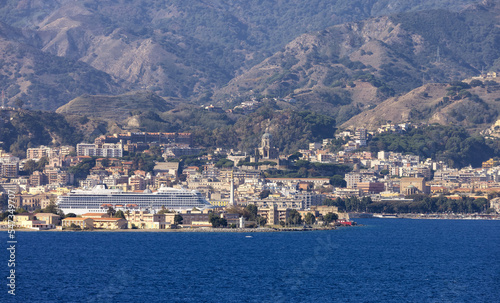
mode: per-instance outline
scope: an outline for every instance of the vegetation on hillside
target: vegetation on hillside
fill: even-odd
[[[431,197],[419,194],[408,197],[414,200],[410,202],[404,201],[382,201],[376,202],[372,201],[370,197],[364,197],[360,199],[356,197],[330,199],[325,200],[325,205],[336,206],[342,211],[351,212],[391,213],[474,213],[478,213],[486,211],[488,206],[488,199],[482,198],[462,197],[458,199],[452,199],[444,196],[436,197]]]
[[[81,141],[82,135],[73,127],[67,122],[63,116],[55,113],[38,111],[33,111],[19,110],[17,111],[3,111],[2,114],[3,123],[0,121],[0,137],[3,143],[2,148],[17,156],[24,158],[26,149],[32,147],[36,147],[40,145],[75,145]]]
[[[414,154],[424,158],[431,158],[438,161],[442,161],[452,167],[463,167],[469,165],[476,167],[480,167],[482,162],[498,155],[500,151],[498,141],[485,140],[483,137],[474,136],[470,135],[464,128],[453,126],[431,125],[426,127],[414,128],[404,134],[390,133],[385,133],[377,135],[369,142],[367,149],[373,152],[377,152],[383,150],[404,153]]]
[[[433,10],[399,14],[392,17],[394,21],[401,24],[405,30],[412,32],[421,36],[425,39],[427,48],[423,49],[422,51],[416,58],[415,64],[420,64],[427,59],[424,57],[430,57],[434,58],[434,62],[444,62],[452,60],[480,71],[484,68],[488,68],[493,67],[500,54],[499,42],[500,30],[497,26],[497,12],[493,6],[482,6],[480,5],[475,8],[463,11],[459,13],[445,10]],[[410,52],[412,48],[407,48],[406,53]],[[399,51],[405,52],[404,48]]]
[[[331,178],[330,184],[331,183],[339,185],[338,181],[340,180],[340,186],[342,186],[343,175],[352,170],[348,165],[342,165],[326,163],[322,163],[316,162],[312,163],[308,161],[302,160],[291,162],[287,170],[269,170],[265,172],[265,176],[269,178]]]

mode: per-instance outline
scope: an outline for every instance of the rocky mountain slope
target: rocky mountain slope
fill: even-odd
[[[199,102],[213,101],[212,94],[238,75],[247,70],[281,48],[300,34],[322,29],[332,25],[383,14],[432,8],[458,9],[464,5],[473,2],[469,0],[454,1],[444,0],[439,1],[421,0],[402,1],[390,0],[323,1],[317,0],[305,2],[296,0],[284,2],[267,0],[235,1],[220,0],[214,1],[137,1],[113,1],[25,0],[21,1],[5,0],[0,8],[0,16],[8,25],[22,29],[24,34],[29,30],[29,38],[25,43],[39,52],[42,56],[36,59],[42,68],[49,65],[48,61],[64,57],[64,65],[70,66],[63,72],[73,78],[54,81],[52,74],[41,71],[40,84],[29,91],[23,86],[29,86],[20,77],[10,78],[0,86],[3,90],[10,90],[9,97],[21,97],[29,100],[28,105],[33,108],[54,109],[64,101],[69,101],[80,93],[103,94],[146,89],[153,91],[162,96],[175,96]],[[72,77],[72,71],[83,67],[91,74],[86,78]],[[84,82],[87,91],[82,93],[76,82],[69,86],[68,81]],[[11,64],[21,64],[11,58],[5,57]],[[25,75],[30,76],[35,72],[26,69]],[[21,87],[19,92],[15,89],[17,85]],[[104,73],[99,75],[95,69]],[[50,103],[49,99],[59,101]]]
[[[85,93],[97,93],[114,94],[123,90],[108,74],[91,67],[85,63],[45,53],[36,47],[37,38],[34,32],[15,29],[0,22],[0,88],[4,93],[6,106],[13,105],[16,98],[22,99],[26,107],[49,110],[53,110],[59,106],[66,103],[71,99]]]
[[[497,25],[499,10],[497,3],[486,1],[459,12],[452,12],[440,10],[406,13],[389,17],[380,17],[354,23],[348,23],[328,28],[319,32],[302,35],[290,43],[283,49],[246,72],[230,81],[228,85],[217,91],[215,98],[230,104],[237,103],[256,95],[275,96],[295,99],[297,107],[331,113],[342,123],[351,116],[373,107],[390,97],[403,94],[426,83],[445,83],[477,75],[484,69],[496,69],[500,55],[500,30]]]
[[[468,79],[464,81],[459,81],[448,84],[427,84],[400,96],[389,98],[374,108],[363,112],[355,116],[341,126],[343,128],[351,128],[364,127],[371,130],[375,130],[383,124],[391,123],[395,124],[407,122],[431,124],[436,123],[446,125],[460,125],[472,130],[481,130],[486,128],[497,120],[500,112],[500,78],[491,78]]]

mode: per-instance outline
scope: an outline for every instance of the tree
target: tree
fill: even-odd
[[[212,225],[212,227],[216,228],[222,226],[222,227],[226,227],[227,225],[227,220],[224,218],[220,218],[220,216],[219,215],[212,212],[209,215],[209,221]]]
[[[259,195],[259,199],[261,199],[261,200],[266,198],[270,195],[271,191],[266,189],[262,191]]]
[[[23,171],[28,175],[34,174],[33,173],[36,169],[36,165],[37,165],[35,161],[33,160],[27,160],[23,167]]]
[[[45,208],[40,210],[40,212],[45,213],[49,213],[58,214],[58,208],[55,202],[55,198],[53,197],[51,197],[50,200],[50,204],[46,207]]]
[[[160,157],[162,156],[162,152],[160,147],[155,145],[151,146],[150,146],[149,150],[150,154],[156,157]]]
[[[385,169],[384,169],[380,171],[379,174],[385,176],[389,174],[389,170]]]
[[[72,223],[69,228],[72,229],[81,229],[81,227],[73,223]]]
[[[171,211],[167,208],[164,206],[162,206],[160,211],[158,211],[158,215],[159,214],[171,213],[173,211]]]
[[[114,215],[114,218],[121,218],[126,219],[125,216],[124,212],[122,210],[118,210]]]
[[[113,207],[109,207],[107,211],[107,213],[109,216],[110,217],[114,217],[115,213],[116,215],[116,211]]]
[[[330,184],[334,186],[335,187],[339,187],[344,188],[348,185],[347,184],[343,176],[339,175],[335,175],[331,178],[330,179]]]
[[[245,218],[250,221],[254,221],[257,217],[257,213],[258,209],[254,204],[250,204],[246,206],[246,210],[248,211],[248,217]]]
[[[68,217],[77,217],[77,215],[73,213],[69,213],[65,216]]]
[[[257,222],[259,226],[265,226],[267,223],[267,218],[260,216],[257,217]]]
[[[303,156],[302,153],[298,152],[296,152],[294,153],[288,157],[288,161],[292,162],[295,161],[299,160],[299,158],[301,158]]]
[[[297,210],[293,209],[289,212],[289,216],[286,220],[286,223],[290,225],[299,225],[302,223],[302,219],[300,214]]]
[[[224,167],[229,168],[234,166],[234,162],[225,158],[221,158],[216,164],[215,162],[215,167],[220,168]]]
[[[63,211],[59,209],[57,213],[57,215],[59,215],[61,219],[64,219],[66,216]]]
[[[314,224],[316,220],[315,216],[311,213],[307,213],[304,220],[306,224],[310,225]]]
[[[219,215],[216,214],[212,212],[209,214],[208,215],[208,223],[209,221],[212,225],[212,227],[218,227],[219,225],[219,219],[220,219]]]
[[[328,225],[333,222],[337,222],[335,221],[338,220],[338,214],[329,212],[323,217],[324,225]]]
[[[18,108],[21,109],[24,105],[24,101],[22,99],[18,98],[17,97],[14,101],[14,105]]]
[[[221,218],[220,220],[219,218],[219,226],[226,227],[227,227],[227,220],[225,218]]]
[[[481,80],[475,79],[473,80],[468,84],[472,87],[483,86],[483,82]]]
[[[19,214],[25,213],[28,211],[22,207],[21,207],[17,209],[16,208],[16,212]]]
[[[182,224],[183,218],[180,214],[175,214],[174,219],[174,224],[177,225]]]
[[[108,167],[110,163],[109,159],[108,158],[104,158],[101,162],[102,167]]]

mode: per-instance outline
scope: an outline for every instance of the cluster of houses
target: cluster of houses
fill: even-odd
[[[99,184],[125,191],[155,190],[165,185],[199,190],[215,208],[224,208],[230,204],[232,188],[234,203],[243,206],[251,204],[258,206],[259,215],[267,219],[268,224],[276,224],[287,219],[290,210],[313,213],[321,217],[321,208],[327,198],[334,199],[338,197],[369,196],[374,200],[401,199],[414,193],[437,194],[458,193],[464,195],[475,195],[479,192],[500,191],[500,162],[494,159],[484,162],[481,168],[452,169],[443,163],[399,153],[381,151],[376,154],[351,150],[351,145],[358,147],[366,144],[371,135],[363,128],[355,131],[338,134],[350,140],[341,151],[334,152],[329,148],[333,139],[326,139],[320,143],[311,143],[308,149],[300,150],[300,159],[314,162],[349,165],[353,170],[344,176],[345,186],[332,185],[329,178],[265,178],[263,171],[269,169],[286,168],[290,163],[287,155],[283,155],[273,146],[273,136],[266,131],[259,146],[251,157],[238,151],[217,149],[214,153],[197,156],[205,164],[196,166],[183,166],[181,175],[179,162],[157,162],[152,173],[134,169],[132,161],[121,160],[124,151],[135,152],[149,152],[152,146],[158,146],[165,160],[184,155],[199,154],[200,149],[191,147],[191,133],[129,133],[98,137],[93,144],[82,143],[74,147],[65,146],[56,148],[43,146],[27,149],[27,159],[23,160],[4,153],[0,154],[2,179],[0,190],[3,194],[15,192],[16,207],[31,211],[45,208],[55,201],[57,196],[67,194],[74,186],[74,177],[67,169],[94,157],[98,157],[87,178],[79,181],[78,187],[91,188]],[[100,223],[113,218],[84,218],[85,225],[95,227],[112,226],[119,228],[134,226],[148,228],[152,226],[167,227],[173,223],[172,215],[157,216],[142,210],[141,214],[126,214],[133,217],[125,218],[126,224],[118,220],[114,224]],[[42,171],[35,171],[29,176],[19,176],[19,170],[23,170],[29,160],[39,161],[43,158],[48,161]],[[185,226],[210,225],[205,218],[190,218],[197,215],[207,217],[208,213],[195,214],[190,211],[180,215],[186,216]],[[48,227],[54,222],[40,219],[26,219],[23,227],[37,227],[43,220]],[[388,125],[380,131],[392,131],[409,127],[406,125]],[[222,154],[233,164],[220,166],[215,162]],[[77,225],[78,219],[65,218],[61,223],[66,222]],[[227,221],[233,220],[235,225],[242,226],[238,218],[228,216]],[[341,219],[348,220],[348,216],[330,208],[330,212],[338,213]],[[224,217],[224,209],[217,209],[219,213]]]
[[[123,217],[112,217],[107,213],[88,213],[77,216],[70,216],[63,219],[57,214],[40,212],[36,213],[21,213],[14,216],[14,223],[16,228],[20,228],[36,230],[46,230],[50,229],[67,230],[84,230],[105,229],[109,230],[130,229],[153,229],[190,228],[205,228],[213,226],[210,220],[210,213],[214,213],[219,217],[226,220],[227,225],[237,228],[244,228],[250,226],[254,226],[259,223],[252,221],[246,221],[244,217],[239,214],[222,209],[199,210],[194,209],[192,210],[185,210],[178,212],[152,212],[145,210],[128,211],[123,214]],[[264,206],[258,206],[258,215],[265,220],[267,225],[278,225],[282,222],[286,222],[290,215],[291,208],[285,207],[281,207],[275,204]],[[331,212],[338,214],[339,222],[345,223],[349,221],[349,217],[347,213],[339,212],[337,207],[331,206],[312,206],[310,209],[298,211],[303,221],[309,213],[319,219]],[[322,224],[322,221],[318,220],[318,224]]]

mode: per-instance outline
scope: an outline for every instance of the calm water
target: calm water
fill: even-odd
[[[6,282],[0,290],[0,302],[500,302],[500,221],[418,220],[388,219],[358,219],[364,226],[333,231],[247,234],[235,233],[90,233],[30,232],[18,233],[17,270],[17,294],[14,301],[7,293]],[[0,269],[3,276],[7,276],[6,232],[1,232]]]

